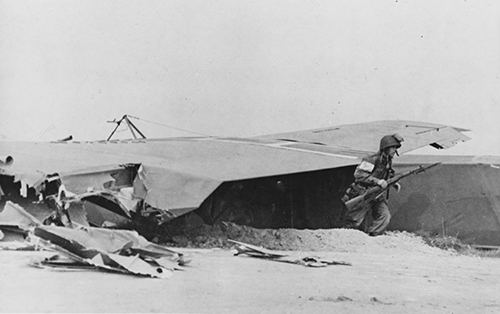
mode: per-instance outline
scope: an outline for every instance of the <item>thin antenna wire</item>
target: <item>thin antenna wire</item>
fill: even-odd
[[[127,116],[130,118],[132,118],[146,122],[158,125],[172,129],[198,135],[204,136],[208,136],[209,137],[213,135],[211,135],[205,134],[189,130],[180,128],[173,126],[165,124],[158,122],[153,121],[144,119],[137,117],[129,115]]]

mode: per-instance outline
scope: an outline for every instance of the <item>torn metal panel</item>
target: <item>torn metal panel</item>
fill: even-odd
[[[121,214],[118,214],[108,209],[94,203],[88,202],[84,202],[83,207],[86,213],[86,219],[91,226],[100,227],[124,227],[130,224],[131,219]]]
[[[161,267],[154,266],[148,263],[141,259],[139,255],[131,256],[124,256],[117,254],[108,253],[106,256],[108,257],[120,266],[130,272],[136,274],[155,277],[167,278],[171,276],[173,269],[168,269]]]
[[[13,251],[34,251],[39,250],[39,246],[20,240],[10,240],[6,241],[0,241],[0,250]]]
[[[71,229],[53,226],[40,226],[35,228],[34,233],[37,237],[49,242],[54,245],[53,249],[70,258],[78,262],[104,269],[118,272],[162,278],[167,278],[174,269],[165,267],[166,264],[161,261],[156,263],[155,258],[167,258],[173,262],[181,266],[185,262],[181,254],[167,248],[151,243],[133,231],[123,230],[112,230],[88,227],[90,228]]]
[[[87,212],[87,217],[90,223],[95,226],[104,226],[105,221],[111,223],[108,227],[113,225],[118,226],[123,226],[130,222],[132,212],[136,212],[138,206],[143,200],[133,197],[133,187],[126,187],[115,191],[112,190],[87,192],[64,199],[61,201],[68,203],[83,203],[83,207]]]
[[[65,239],[76,242],[86,249],[92,248],[106,252],[115,252],[119,251],[127,246],[142,248],[148,247],[151,243],[134,231],[126,230],[113,230],[100,228],[88,227],[77,229],[73,229],[51,226],[43,226],[43,227],[36,229],[36,233],[48,233],[55,237],[60,238],[62,242]],[[173,251],[166,250],[165,253],[174,254]]]
[[[30,170],[32,171],[18,171],[12,168],[2,168],[0,165],[0,175],[12,177],[12,182],[20,182],[25,185],[29,187],[38,187],[44,181],[46,177],[46,173],[42,171],[35,169]]]
[[[100,192],[96,192],[86,193],[80,195],[75,199],[81,201],[85,201],[96,204],[101,207],[125,217],[131,218],[130,211],[135,211],[135,207],[128,208],[122,203],[120,198],[117,197],[117,193],[111,192],[104,191]]]
[[[60,177],[66,188],[68,190],[76,194],[80,194],[91,191],[116,190],[125,187],[131,187],[136,171],[136,165],[110,165],[107,166],[88,168],[70,172],[61,173]]]
[[[134,196],[134,192],[133,187],[124,187],[114,193],[114,195],[119,202],[129,211],[136,211],[140,201],[142,201],[142,199],[135,198]]]
[[[14,203],[7,201],[2,212],[0,212],[0,225],[9,226],[13,226],[20,227],[24,229],[27,229],[34,226],[41,225],[41,222],[36,218],[27,212],[20,206]]]
[[[89,226],[89,222],[87,218],[87,213],[83,205],[84,204],[71,204],[67,210],[68,214],[71,219],[72,223],[76,223],[78,225],[85,226]]]
[[[147,204],[155,208],[168,210],[175,218],[199,207],[206,197],[209,195],[219,186],[220,182],[209,178],[192,175],[188,173],[181,173],[168,169],[143,165],[139,169],[138,174],[134,182],[134,195],[144,199]]]
[[[21,227],[4,225],[0,224],[0,231],[3,235],[3,237],[0,241],[1,242],[24,242],[26,238],[28,235],[28,230],[24,229],[19,228]]]
[[[34,227],[42,223],[35,217],[30,214],[17,204],[7,201],[3,209],[0,213],[0,249],[7,250],[35,250],[35,245],[26,240],[30,230]]]
[[[86,263],[78,262],[73,259],[56,254],[52,256],[39,261],[35,260],[31,261],[29,265],[37,268],[58,270],[61,271],[80,271],[95,270],[96,268],[92,265]]]
[[[300,254],[294,254],[293,252],[285,253],[267,249],[249,244],[228,239],[230,240],[227,241],[237,244],[236,248],[237,252],[236,251],[235,255],[239,255],[243,254],[247,255],[251,257],[263,258],[279,262],[289,263],[301,265],[309,267],[325,267],[331,265],[336,265],[353,266],[349,262],[337,261],[329,259],[325,259],[317,256],[313,256]]]

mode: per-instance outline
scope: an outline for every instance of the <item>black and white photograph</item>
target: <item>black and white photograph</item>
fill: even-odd
[[[500,313],[500,23],[500,2],[491,0],[334,0],[238,0],[85,0],[0,0],[0,313],[468,313]]]

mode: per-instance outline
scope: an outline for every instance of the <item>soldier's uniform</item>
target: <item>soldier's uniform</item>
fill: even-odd
[[[395,174],[392,168],[392,157],[384,152],[386,148],[393,146],[399,149],[402,138],[396,134],[382,137],[379,153],[363,158],[361,163],[357,167],[354,173],[354,182],[348,189],[343,199],[344,201],[362,194],[369,188],[378,185],[380,180],[386,180],[390,178]],[[377,235],[382,233],[389,223],[391,216],[387,203],[386,192],[384,194],[367,204],[361,208],[355,208],[345,213],[344,220],[344,227],[349,228],[359,228],[363,222],[369,210],[371,210],[372,216],[372,221],[365,231],[371,235]]]

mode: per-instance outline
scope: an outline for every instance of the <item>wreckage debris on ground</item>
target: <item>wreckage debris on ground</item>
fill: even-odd
[[[74,225],[73,228],[54,226],[45,226],[37,219],[29,214],[20,206],[8,201],[0,215],[0,226],[8,228],[18,227],[31,242],[35,242],[41,247],[58,252],[62,257],[53,257],[48,260],[42,261],[37,265],[69,267],[82,267],[87,268],[91,267],[104,270],[138,275],[162,278],[169,277],[174,270],[179,270],[188,262],[182,254],[162,246],[149,242],[135,231],[123,230],[115,230]],[[62,258],[66,259],[64,263],[58,263]]]
[[[2,232],[3,236],[0,240],[0,249],[7,250],[36,250],[37,248],[33,241],[28,237],[30,229],[42,223],[39,220],[27,212],[20,206],[7,200],[3,209],[0,213],[0,232]]]
[[[349,262],[337,261],[329,259],[325,259],[317,256],[300,254],[289,252],[291,253],[284,253],[267,249],[249,244],[232,240],[227,240],[232,243],[236,244],[236,251],[235,256],[240,255],[246,255],[252,257],[268,259],[273,261],[296,264],[311,267],[325,267],[331,265],[336,265],[353,266]]]
[[[133,231],[123,230],[112,230],[89,227],[83,227],[76,229],[54,226],[42,226],[34,228],[34,235],[52,244],[55,251],[80,263],[84,263],[105,270],[162,278],[170,276],[172,271],[181,269],[186,262],[182,254],[158,245],[151,243]]]
[[[163,278],[171,275],[172,271],[182,268],[187,262],[182,254],[160,245],[150,242],[134,231],[99,228],[84,226],[73,223],[73,228],[57,226],[45,226],[36,218],[28,213],[20,206],[8,201],[0,215],[0,229],[4,235],[4,240],[13,234],[23,241],[25,236],[27,241],[22,243],[0,241],[0,247],[17,250],[42,248],[55,251],[59,254],[50,258],[32,263],[36,267],[65,270],[86,269],[97,269],[122,273]],[[427,245],[421,237],[405,232],[394,232],[384,236],[373,238],[357,230],[337,229],[304,230],[294,229],[259,229],[226,222],[212,226],[199,224],[183,231],[183,235],[174,237],[178,245],[200,248],[216,247],[221,248],[231,248],[237,242],[239,253],[255,257],[268,258],[275,261],[299,264],[308,266],[347,265],[348,263],[317,257],[313,254],[302,255],[296,252],[280,252],[272,250],[295,251],[316,251],[357,252],[361,251],[380,252],[394,249],[412,251],[428,252],[438,250]],[[258,247],[247,243],[253,243],[267,248]]]

